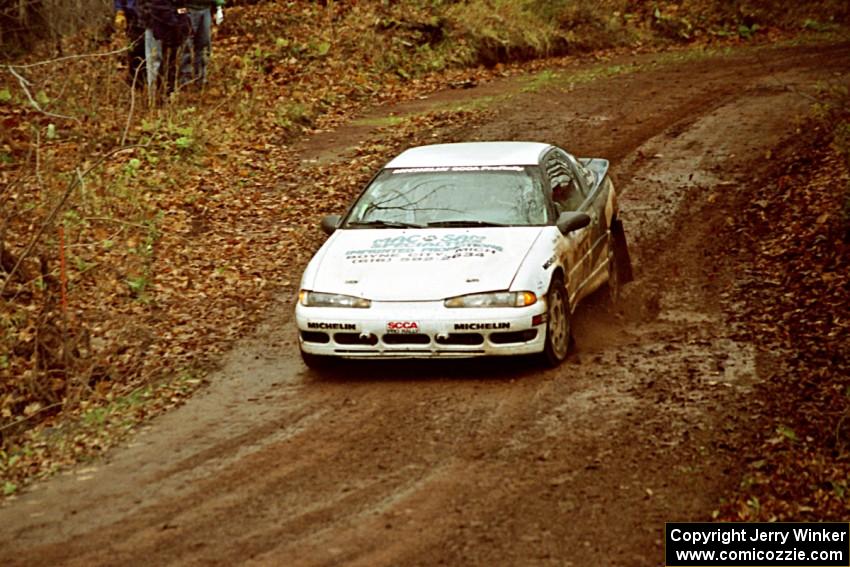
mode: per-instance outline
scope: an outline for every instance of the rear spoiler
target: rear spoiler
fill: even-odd
[[[599,158],[578,158],[580,163],[592,171],[601,179],[606,176],[610,165],[608,160]]]

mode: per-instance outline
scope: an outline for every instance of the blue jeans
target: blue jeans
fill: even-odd
[[[181,62],[180,55],[183,47],[168,46],[161,41],[156,39],[152,31],[149,27],[145,32],[145,48],[148,89],[152,97],[167,95],[174,91],[176,86],[178,71]]]
[[[211,13],[209,9],[189,10],[192,26],[192,33],[183,46],[180,74],[180,85],[186,85],[193,82],[202,85],[206,83],[206,69],[211,50]]]
[[[150,90],[156,88],[157,79],[160,69],[162,58],[162,47],[161,42],[154,38],[152,30],[149,28],[145,30],[145,53],[147,76],[147,85]]]

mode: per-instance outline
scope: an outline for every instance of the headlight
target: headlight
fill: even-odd
[[[339,294],[324,293],[305,290],[299,291],[299,301],[303,306],[314,307],[332,307],[355,308],[369,308],[371,304],[370,300],[357,297]]]
[[[451,308],[501,307],[524,307],[532,305],[537,302],[537,297],[533,292],[527,291],[521,291],[517,292],[497,292],[467,295],[450,298],[444,301],[445,306]]]

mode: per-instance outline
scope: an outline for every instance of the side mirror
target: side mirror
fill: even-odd
[[[591,219],[588,214],[580,212],[562,212],[559,217],[556,224],[561,233],[565,235],[571,232],[578,230],[587,226],[590,224]]]
[[[327,215],[322,219],[321,224],[321,228],[327,235],[331,235],[336,229],[341,219],[341,215]]]

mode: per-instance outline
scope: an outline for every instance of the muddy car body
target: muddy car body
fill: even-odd
[[[556,365],[566,357],[570,342],[570,317],[579,301],[607,282],[613,295],[629,273],[628,255],[606,159],[579,159],[552,145],[529,142],[477,142],[416,147],[401,153],[379,172],[343,217],[331,215],[321,222],[329,236],[303,273],[296,313],[301,352],[307,365],[316,365],[334,357],[464,357],[539,353],[549,364]]]

